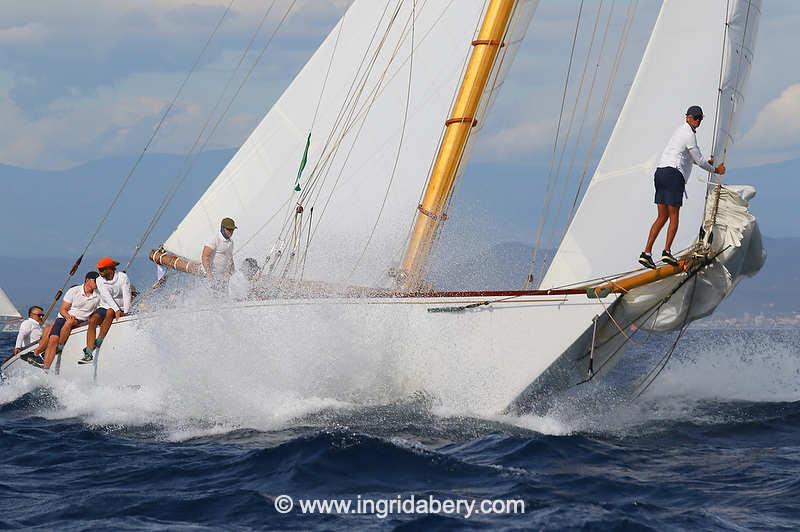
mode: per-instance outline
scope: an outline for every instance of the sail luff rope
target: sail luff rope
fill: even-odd
[[[536,266],[538,256],[540,251],[546,223],[549,218],[550,205],[552,201],[555,190],[555,183],[553,173],[552,160],[551,165],[548,171],[546,191],[544,197],[542,210],[540,214],[536,230],[529,273],[527,277],[525,286],[530,286],[533,281],[533,273]],[[600,61],[604,48],[616,2],[615,0],[611,4],[609,11],[598,57],[598,62],[595,69],[595,77],[600,67]]]
[[[161,128],[188,81],[196,69],[201,59],[229,12],[234,0],[231,0],[215,26],[186,76],[181,83],[173,98],[163,113],[159,121],[134,164],[120,186],[116,194],[82,251],[80,255],[73,265],[60,289],[56,293],[54,298],[45,313],[45,320],[48,318],[70,280],[76,272],[82,260],[116,205],[126,187]]]
[[[752,5],[752,1],[748,1],[747,9],[745,15],[745,21],[742,34],[742,41],[740,45],[740,51],[739,64],[736,70],[736,78],[732,89],[731,100],[732,108],[728,118],[728,125],[723,131],[726,136],[730,135],[735,111],[735,99],[741,73],[742,65],[745,55],[744,47],[747,36],[747,31],[750,15],[750,9]],[[719,182],[714,188],[714,192],[715,196],[713,209],[711,215],[711,224],[709,228],[709,239],[716,222],[721,194],[722,185],[721,184],[722,179],[720,176]],[[727,151],[727,145],[723,146],[723,159]],[[727,33],[729,23],[726,16],[726,24],[725,33]],[[722,80],[720,78],[720,89],[722,88],[721,84]],[[715,118],[715,126],[716,124],[716,116]],[[717,135],[714,135],[715,140]],[[718,148],[715,145],[714,149]]]
[[[236,66],[229,77],[214,106],[207,116],[205,122],[187,154],[184,158],[182,171],[176,174],[171,187],[167,192],[151,218],[126,265],[122,270],[127,271],[153,231],[168,206],[185,180],[192,163],[195,151],[207,128],[222,102],[224,97],[250,50],[275,4],[275,0],[273,0],[265,12],[251,37]]]

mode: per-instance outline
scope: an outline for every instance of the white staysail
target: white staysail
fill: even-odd
[[[542,283],[542,287],[551,287],[630,270],[636,266],[636,260],[644,245],[648,229],[655,215],[653,204],[653,174],[663,149],[675,128],[683,122],[686,109],[691,105],[701,105],[706,117],[696,134],[700,148],[708,158],[714,149],[716,163],[724,162],[726,150],[733,138],[736,112],[744,97],[744,86],[748,78],[761,7],[759,0],[665,0],[629,94],[595,174]],[[686,186],[688,196],[681,211],[681,223],[673,249],[679,250],[690,246],[696,238],[703,215],[706,192],[706,173],[696,167]],[[715,122],[718,132],[715,139]]]
[[[0,317],[8,317],[21,318],[22,316],[13,303],[1,287],[0,289]]]
[[[441,134],[486,4],[483,0],[356,0],[270,111],[164,245],[166,250],[197,261],[203,244],[218,230],[221,217],[233,217],[239,229],[235,235],[237,263],[247,257],[275,260],[277,251],[290,252],[311,239],[307,249],[302,250],[305,279],[371,285],[383,284],[402,251]],[[517,5],[511,27],[517,40],[521,39],[538,0],[523,0]],[[307,165],[300,181],[300,193],[293,189],[309,131],[311,138]],[[493,86],[499,86],[513,54],[507,54]],[[293,214],[299,201],[305,210],[302,218]]]

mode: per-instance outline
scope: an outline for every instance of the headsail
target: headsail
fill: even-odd
[[[0,289],[0,317],[13,317],[18,318],[22,317],[20,313],[7,295],[1,287]]]
[[[550,287],[630,270],[644,245],[647,230],[654,216],[653,199],[653,173],[665,144],[690,105],[700,105],[707,116],[697,132],[698,142],[706,157],[711,156],[713,144],[717,163],[724,162],[725,151],[732,140],[737,108],[743,100],[761,8],[760,0],[665,0],[627,99],[594,176],[542,283],[542,287]],[[681,211],[681,224],[673,249],[687,248],[696,238],[704,210],[706,190],[704,171],[696,168],[686,187],[688,196]],[[719,131],[715,138],[714,123]]]
[[[356,0],[327,38],[211,186],[168,239],[164,247],[171,252],[197,261],[203,243],[217,230],[220,219],[228,215],[237,221],[237,260],[252,256],[261,262],[270,251],[284,250],[298,242],[305,244],[310,235],[309,249],[302,251],[306,279],[374,285],[387,282],[386,272],[398,262],[449,110],[486,3],[482,0],[386,0]],[[311,135],[307,166],[299,183],[302,191],[295,191],[295,181],[310,129]],[[297,238],[295,206],[303,199],[302,238]],[[530,0],[523,0],[519,14],[531,18]]]

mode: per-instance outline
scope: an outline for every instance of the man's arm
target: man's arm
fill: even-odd
[[[77,323],[77,319],[68,312],[71,308],[71,302],[64,300],[61,305],[59,311],[60,315],[65,318],[69,322]]]
[[[14,350],[15,355],[21,351],[23,347],[29,343],[29,339],[31,330],[31,322],[26,321],[21,324],[17,337]]]
[[[213,248],[208,245],[205,245],[202,252],[202,264],[208,278],[211,282],[213,279],[213,274],[211,264],[212,257],[215,252]]]
[[[123,309],[124,314],[128,314],[130,311],[132,298],[131,291],[131,287],[130,280],[126,274],[122,279],[123,305],[122,311]]]
[[[111,309],[112,311],[117,312],[120,310],[113,297],[110,291],[106,282],[97,282],[97,288],[101,299],[101,303],[106,307]]]

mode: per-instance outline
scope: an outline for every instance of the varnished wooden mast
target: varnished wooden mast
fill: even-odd
[[[468,141],[471,128],[477,125],[476,114],[507,30],[515,4],[515,0],[491,0],[485,14],[477,39],[472,42],[473,48],[450,118],[445,122],[446,129],[420,205],[398,278],[398,286],[405,291],[419,291],[425,274],[426,265],[439,223],[446,216],[444,210],[453,188],[462,156]]]

